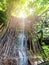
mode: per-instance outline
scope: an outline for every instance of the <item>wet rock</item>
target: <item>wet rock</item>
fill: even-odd
[[[17,61],[18,60],[14,59],[2,58],[2,65],[17,65]]]

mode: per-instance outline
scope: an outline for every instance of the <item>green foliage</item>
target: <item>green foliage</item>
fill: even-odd
[[[0,0],[0,24],[1,26],[2,22],[5,27],[7,17],[6,14],[6,6],[5,8],[6,3],[4,2],[7,0]]]
[[[38,37],[41,38],[43,35],[43,39],[44,37],[48,37],[49,35],[49,19],[46,17],[49,17],[45,15],[45,17],[42,17],[40,22],[36,23],[35,26],[36,24],[35,32],[36,32]]]
[[[31,8],[34,9],[34,15],[36,15],[36,14],[38,15],[38,14],[40,14],[48,9],[49,6],[49,0],[34,0],[33,2],[30,0],[31,2],[29,3],[29,8]],[[32,3],[30,4],[30,3]]]
[[[0,10],[6,10],[8,6],[8,11],[10,9],[12,12],[13,14],[14,10],[17,12],[15,12],[18,17],[19,11],[20,13],[23,9],[23,14],[24,12],[27,16],[32,15],[37,15],[47,10],[49,6],[49,0],[0,0]],[[34,10],[33,11],[32,14],[30,14],[30,9]],[[8,5],[7,6],[7,4],[8,4]]]
[[[49,39],[49,17],[48,19],[49,16],[48,15],[49,13],[46,13],[49,11],[45,12],[45,13],[41,15],[41,20],[35,24],[35,32],[38,39],[38,40],[36,40],[37,42],[40,38],[41,41],[39,41],[39,45],[40,43],[42,45],[42,49],[43,49],[45,55],[46,55],[48,61],[49,59],[48,60],[49,54],[49,45],[47,45],[43,42],[42,42],[43,39],[48,37]]]
[[[49,65],[49,62],[47,61],[44,62],[40,64],[37,65]]]
[[[44,44],[44,42],[41,43],[43,44],[42,47],[47,58],[49,55],[49,46]]]
[[[12,1],[14,0],[0,0],[0,26],[3,22],[4,25],[7,24],[8,21],[7,20],[8,17],[10,17],[12,9],[13,9],[14,5],[16,0]]]
[[[13,0],[15,1],[14,7],[15,5],[14,9],[15,10],[11,12],[15,15],[16,12],[16,16],[19,16],[19,13],[22,12],[24,12],[22,13],[26,16],[33,15],[39,15],[43,12],[47,10],[49,6],[49,0],[15,0],[17,1]],[[10,2],[10,1],[9,0],[9,2]]]
[[[42,12],[46,10],[47,10],[47,9],[49,6],[48,2],[49,2],[48,0],[47,1],[45,0],[36,0],[36,11],[35,12],[39,14],[41,13],[39,12]]]
[[[4,11],[0,11],[0,26],[3,22],[4,24],[5,26],[6,17],[6,13]]]

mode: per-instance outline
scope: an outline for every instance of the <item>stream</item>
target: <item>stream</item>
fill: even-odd
[[[27,65],[27,57],[25,44],[25,35],[23,33],[19,35],[19,57],[20,57],[19,61],[19,65]]]
[[[25,22],[23,18],[22,20],[22,33],[20,33],[18,37],[19,39],[19,47],[18,45],[19,49],[19,57],[20,57],[19,61],[19,65],[27,65],[28,64],[27,61],[27,52],[26,54],[27,48],[26,50],[27,47],[26,42],[26,38],[24,33],[25,29]]]

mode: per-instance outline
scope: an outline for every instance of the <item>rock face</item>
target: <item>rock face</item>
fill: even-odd
[[[17,65],[17,61],[18,60],[14,59],[2,58],[2,62],[1,65]]]
[[[5,33],[0,42],[0,65],[17,65],[17,59],[16,61],[17,57],[19,57],[18,49],[16,43],[17,36],[16,32],[14,28],[9,28],[11,29],[8,29],[6,33]]]

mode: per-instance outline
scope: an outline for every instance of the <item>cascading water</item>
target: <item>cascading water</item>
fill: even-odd
[[[19,54],[20,60],[19,61],[19,65],[27,65],[27,60],[26,49],[25,50],[26,46],[25,48],[24,43],[25,37],[23,33],[21,35],[20,33],[19,40]]]
[[[23,19],[22,25],[23,23],[22,29],[23,27],[22,32],[21,34],[20,32],[19,39],[19,59],[20,57],[19,61],[19,65],[27,65],[27,59],[26,48],[25,37],[24,30],[25,24]]]

